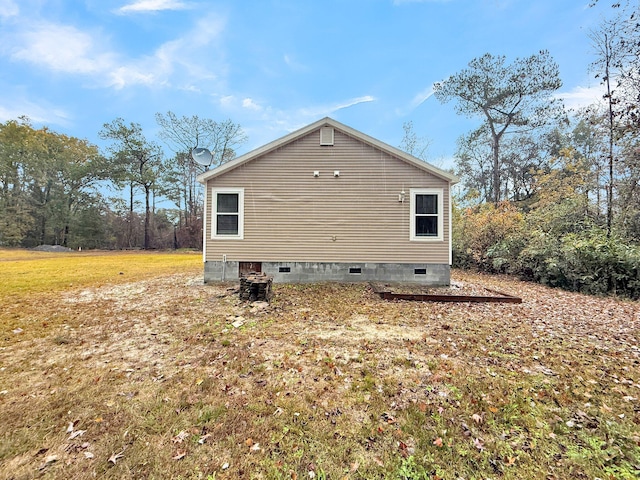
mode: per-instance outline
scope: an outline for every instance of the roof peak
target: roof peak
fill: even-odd
[[[344,133],[387,153],[427,171],[436,176],[452,183],[456,183],[460,180],[454,175],[417,158],[399,149],[374,138],[342,123],[330,117],[326,116],[318,120],[238,157],[198,176],[197,180],[204,184],[208,180],[224,173],[296,140],[326,125],[330,125]]]

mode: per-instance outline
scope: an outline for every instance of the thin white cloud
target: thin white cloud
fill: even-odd
[[[375,101],[375,97],[368,95],[347,100],[343,102],[335,104],[321,105],[299,109],[299,114],[311,118],[327,116],[340,110],[348,108],[362,103],[366,103]]]
[[[416,108],[433,95],[434,91],[433,84],[417,94],[416,94],[412,100],[410,105],[412,109]]]
[[[258,111],[262,110],[262,107],[254,102],[253,99],[249,98],[245,98],[242,102],[242,107],[245,108],[256,111]]]
[[[598,85],[596,86],[587,87],[577,86],[567,92],[562,92],[554,95],[555,98],[562,99],[565,107],[570,109],[575,110],[597,103],[601,102],[605,92],[603,85]]]
[[[193,82],[197,80],[215,80],[218,76],[202,66],[198,52],[205,48],[210,59],[214,57],[215,49],[213,45],[218,38],[224,28],[225,22],[218,17],[211,16],[200,19],[196,26],[190,29],[185,36],[162,44],[152,55],[128,61],[109,72],[110,85],[119,88],[137,84],[152,86],[172,85],[184,77],[184,82],[193,89]],[[225,67],[220,63],[217,67],[218,72],[225,73]]]
[[[283,58],[285,63],[290,69],[294,71],[301,72],[308,71],[309,69],[307,66],[295,60],[293,56],[289,54],[285,54]]]
[[[218,97],[219,106],[224,110],[233,114],[234,118],[238,118],[251,140],[251,144],[247,145],[248,149],[255,148],[274,139],[286,133],[294,131],[325,116],[332,116],[338,111],[364,103],[372,102],[376,100],[373,96],[367,95],[354,98],[339,102],[300,108],[276,109],[269,106],[258,105],[260,109],[249,108],[255,103],[249,96],[242,99],[232,95]]]
[[[434,89],[433,84],[423,90],[417,93],[412,99],[406,107],[402,108],[397,108],[395,112],[399,116],[405,116],[418,107],[434,94]]]
[[[225,95],[227,96],[222,96],[219,101],[221,107],[226,108],[232,108],[234,105],[236,100],[234,96],[232,95]]]
[[[36,20],[30,21],[28,27],[18,22],[12,32],[0,33],[0,51],[15,61],[25,62],[50,71],[74,75],[81,75],[93,81],[94,86],[111,87],[119,89],[135,85],[156,86],[176,85],[181,89],[183,84],[192,89],[197,86],[197,82],[215,80],[219,74],[224,74],[226,70],[222,61],[215,65],[216,41],[224,28],[225,22],[220,16],[203,16],[194,27],[186,30],[185,36],[161,44],[153,53],[135,58],[130,58],[110,48],[110,39],[98,32],[83,31],[74,26]],[[202,54],[205,49],[208,57],[206,66],[201,63]],[[216,74],[212,73],[211,68],[216,68]]]
[[[13,0],[0,0],[0,17],[11,17],[19,15],[20,10],[18,4]]]
[[[177,0],[139,0],[126,5],[116,10],[116,13],[122,14],[135,13],[155,12],[169,10],[182,10],[190,8],[189,5],[184,2]]]
[[[82,74],[99,74],[111,67],[115,61],[113,54],[103,50],[98,46],[99,42],[89,33],[81,31],[72,26],[62,25],[45,22],[34,22],[29,29],[18,29],[12,39],[14,46],[9,48],[11,58],[44,67],[52,71]]]
[[[26,100],[23,95],[13,92],[6,93],[0,99],[0,122],[17,119],[21,116],[27,116],[34,124],[52,124],[64,126],[68,126],[70,117],[67,112],[60,108],[49,104],[45,101],[41,100],[36,101],[30,100]]]

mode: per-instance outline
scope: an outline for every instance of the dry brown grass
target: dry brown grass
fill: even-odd
[[[22,298],[19,310],[2,304],[0,362],[0,478],[410,478],[634,478],[640,468],[639,352],[640,309],[638,303],[582,296],[504,278],[455,273],[458,280],[481,284],[524,298],[521,305],[384,302],[365,285],[276,285],[274,302],[266,309],[240,303],[227,285],[202,285],[200,262],[186,271],[127,281],[121,278],[52,292],[36,292]]]

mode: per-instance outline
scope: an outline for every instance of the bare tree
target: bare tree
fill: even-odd
[[[629,141],[629,137],[633,137],[637,140],[640,121],[640,31],[638,20],[638,8],[628,3],[622,8],[619,3],[613,6],[621,9],[613,18],[603,21],[598,28],[591,31],[590,38],[597,57],[592,66],[605,89],[603,97],[606,111],[606,137],[608,146],[606,156],[608,171],[607,196],[607,235],[611,235],[614,216],[614,204],[616,177],[616,163],[619,159],[620,145]]]
[[[431,143],[432,142],[424,137],[418,137],[414,129],[413,121],[408,121],[403,124],[404,135],[401,142],[399,148],[413,156],[427,162],[427,157],[428,149]]]
[[[164,178],[164,194],[177,205],[182,212],[179,219],[179,228],[189,240],[190,246],[196,246],[193,242],[199,242],[202,217],[202,191],[196,179],[199,174],[205,171],[208,167],[200,165],[193,161],[190,153],[193,148],[204,147],[213,153],[212,167],[218,166],[231,160],[236,157],[236,149],[246,141],[246,137],[240,125],[228,120],[221,122],[195,116],[178,116],[170,111],[165,115],[157,112],[156,120],[161,128],[160,136],[175,153],[173,160],[168,166]]]

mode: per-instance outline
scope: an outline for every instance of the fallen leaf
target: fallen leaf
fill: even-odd
[[[186,452],[182,451],[180,451],[173,457],[171,458],[174,460],[179,460],[185,457],[186,456]]]
[[[41,470],[47,467],[58,460],[58,456],[56,455],[50,455],[45,458],[44,463],[38,468]]]
[[[70,434],[69,439],[70,440],[83,435],[86,431],[87,430],[78,430],[73,432]]]
[[[357,460],[351,464],[350,467],[350,471],[352,472],[356,472],[358,470],[359,466],[359,462]]]
[[[118,459],[122,458],[125,450],[124,448],[121,452],[115,453],[110,456],[108,460],[108,462],[110,462],[114,464],[115,465]]]
[[[474,441],[474,445],[479,451],[483,451],[484,449],[484,444],[483,440],[479,438],[475,438]]]
[[[384,412],[381,416],[384,421],[389,424],[394,424],[396,423],[396,419],[391,415],[387,412]]]
[[[198,439],[198,443],[202,445],[203,444],[205,443],[207,439],[212,435],[210,434],[206,434],[202,436],[201,436],[199,440]]]
[[[473,414],[471,418],[472,418],[473,421],[479,424],[482,423],[482,416],[477,414]]]
[[[442,447],[443,445],[443,441],[441,437],[437,437],[433,442],[434,445],[438,447]]]
[[[172,438],[172,441],[175,443],[181,443],[186,439],[189,437],[189,433],[186,431],[182,431]]]
[[[507,457],[506,465],[507,464],[509,466],[514,465],[516,459],[514,458],[516,457]]]
[[[378,466],[383,467],[384,467],[384,464],[380,458],[374,455],[373,460]]]
[[[94,454],[91,452],[85,451],[83,453],[86,459],[92,459],[94,458]]]
[[[239,319],[232,323],[232,326],[237,329],[244,325],[244,321]]]
[[[74,424],[73,422],[69,422],[69,424],[66,430],[66,433],[70,433],[73,432],[74,428]]]
[[[403,457],[405,457],[405,458],[409,456],[408,447],[406,443],[402,441],[399,441],[398,444],[399,450]]]

